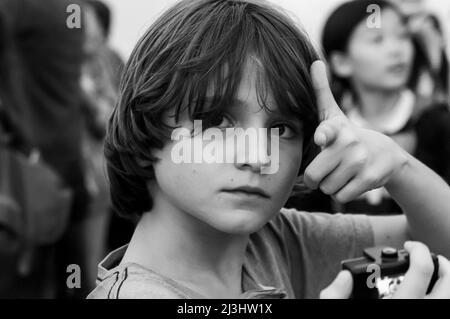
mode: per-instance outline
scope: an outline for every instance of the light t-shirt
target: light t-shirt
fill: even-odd
[[[372,247],[374,243],[373,231],[367,216],[300,212],[294,209],[283,209],[260,230],[250,236],[243,267],[242,280],[243,293],[240,298],[262,299],[293,298],[318,298],[320,291],[330,284],[341,269],[340,261],[362,256],[364,248]],[[119,264],[128,246],[124,246],[112,252],[100,263],[96,288],[89,294],[88,298],[126,299],[131,298],[171,299],[176,298],[208,298],[175,281],[151,270],[134,263]]]

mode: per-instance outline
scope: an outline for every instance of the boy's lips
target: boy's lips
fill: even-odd
[[[244,186],[239,187],[226,189],[224,189],[221,191],[228,193],[239,195],[254,196],[266,198],[270,198],[270,195],[269,195],[262,189],[258,187]]]

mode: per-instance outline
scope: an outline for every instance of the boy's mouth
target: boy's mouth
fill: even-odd
[[[270,198],[270,196],[263,190],[261,188],[248,186],[241,186],[243,187],[238,187],[230,189],[224,189],[223,192],[225,192],[230,193],[238,195],[255,196],[266,198]]]

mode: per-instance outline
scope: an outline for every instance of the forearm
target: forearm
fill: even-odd
[[[387,190],[402,208],[407,218],[410,235],[412,239],[423,242],[429,246],[432,251],[450,257],[450,188],[447,183],[430,169],[412,156],[408,155],[408,160],[400,172],[390,180],[386,186]]]

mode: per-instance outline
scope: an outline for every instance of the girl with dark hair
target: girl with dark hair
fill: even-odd
[[[415,93],[420,73],[426,65],[426,56],[410,33],[406,19],[395,5],[385,0],[362,0],[347,2],[339,6],[330,16],[326,22],[322,37],[322,45],[331,70],[333,87],[342,107],[351,121],[356,125],[378,131],[391,137],[403,148],[411,154],[418,156],[423,153],[421,131],[416,124],[420,121],[421,111],[427,107]],[[401,213],[401,209],[384,189],[376,189],[365,194],[356,200],[340,206],[338,210],[350,213],[395,214]],[[443,135],[436,141],[441,147],[448,143]],[[450,154],[433,153],[432,157],[450,158]],[[430,162],[425,162],[438,172],[438,167],[433,167]],[[378,8],[379,11],[371,11],[367,8]],[[374,24],[378,20],[378,25]]]

